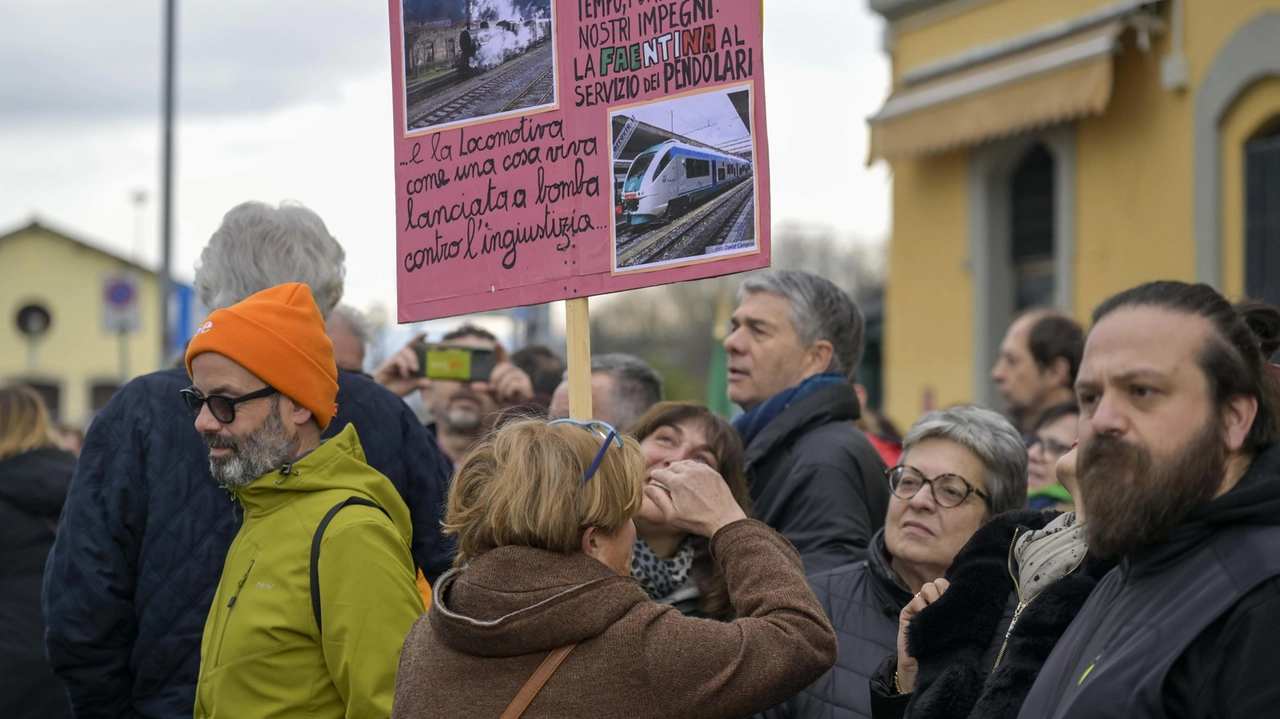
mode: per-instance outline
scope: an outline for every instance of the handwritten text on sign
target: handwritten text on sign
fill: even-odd
[[[759,4],[714,0],[389,0],[396,100],[397,273],[401,322],[562,299],[743,271],[768,264],[768,183]]]

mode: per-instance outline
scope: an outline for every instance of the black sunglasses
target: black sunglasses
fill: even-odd
[[[235,405],[250,400],[271,396],[279,391],[269,386],[260,390],[233,398],[222,395],[215,395],[203,396],[193,386],[179,391],[182,396],[193,419],[198,417],[203,407],[207,404],[213,417],[222,424],[232,424],[235,419]]]

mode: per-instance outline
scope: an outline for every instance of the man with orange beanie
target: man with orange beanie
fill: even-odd
[[[204,630],[194,718],[244,718],[295,715],[318,717],[389,716],[400,650],[407,632],[423,610],[410,551],[412,528],[408,508],[388,478],[369,467],[353,424],[322,443],[321,434],[336,413],[337,371],[325,324],[307,285],[292,283],[270,288],[209,316],[189,346],[185,361],[194,385],[181,393],[208,448],[211,472],[244,507],[244,522],[231,546]]]

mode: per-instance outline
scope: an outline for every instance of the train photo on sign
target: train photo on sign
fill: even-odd
[[[750,86],[734,86],[613,110],[610,117],[614,166],[613,251],[615,272],[631,271],[757,251],[756,232],[756,200]]]
[[[402,60],[406,135],[556,108],[558,104],[556,78],[554,0],[401,0]]]

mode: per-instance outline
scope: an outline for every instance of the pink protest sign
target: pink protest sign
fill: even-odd
[[[593,295],[745,271],[769,265],[769,196],[760,3],[742,0],[389,0],[394,88],[399,320],[405,322]]]

